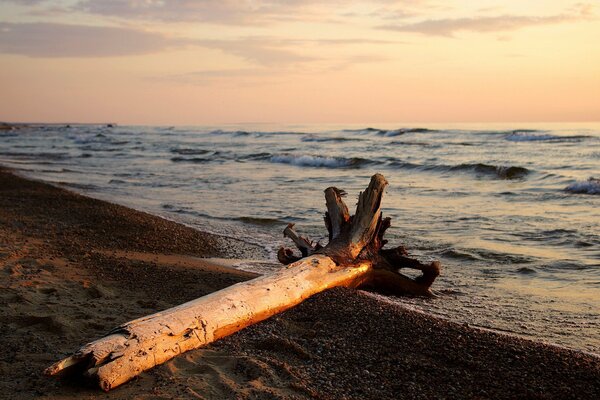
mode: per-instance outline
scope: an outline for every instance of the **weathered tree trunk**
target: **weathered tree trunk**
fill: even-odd
[[[382,195],[387,183],[382,175],[375,174],[365,192],[360,194],[356,214],[351,218],[343,200],[344,192],[335,188],[325,189],[327,210],[325,220],[329,235],[329,244],[324,247],[296,234],[290,224],[284,231],[284,235],[292,239],[301,252],[303,257],[296,257],[290,249],[280,249],[278,256],[281,262],[288,265],[275,273],[238,284],[170,309],[123,324],[105,336],[80,348],[75,354],[52,365],[44,372],[48,375],[80,374],[97,380],[101,388],[107,391],[131,379],[143,371],[162,363],[186,351],[200,347],[296,305],[312,295],[335,286],[357,287],[367,286],[398,294],[431,295],[429,288],[439,273],[440,267],[438,262],[425,265],[408,257],[403,247],[383,251],[383,234],[390,225],[390,218],[382,219],[380,207]],[[413,280],[398,273],[398,269],[404,267],[420,269],[424,275]]]

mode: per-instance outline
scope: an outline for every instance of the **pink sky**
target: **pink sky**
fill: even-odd
[[[568,0],[506,1],[336,1],[289,0],[285,1],[96,0],[16,1],[0,1],[0,83],[4,91],[0,101],[0,120],[30,122],[116,122],[122,124],[211,124],[245,122],[310,123],[411,122],[445,122],[600,121],[600,24],[594,4]]]

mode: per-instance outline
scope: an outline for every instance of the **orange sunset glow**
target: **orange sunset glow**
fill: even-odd
[[[122,124],[190,124],[257,122],[345,123],[414,121],[421,122],[592,121],[600,120],[600,28],[598,3],[575,0],[499,1],[390,1],[277,1],[103,0],[9,1],[0,1],[0,82],[4,91],[0,103],[0,120],[26,122],[116,122]]]

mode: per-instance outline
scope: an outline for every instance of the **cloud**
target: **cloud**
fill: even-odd
[[[512,31],[528,27],[534,26],[556,24],[583,20],[591,17],[591,9],[589,5],[582,4],[577,8],[577,12],[571,12],[557,15],[537,17],[533,16],[519,16],[513,15],[489,16],[436,19],[430,19],[414,23],[395,25],[390,24],[381,26],[378,28],[405,32],[411,32],[435,36],[452,36],[456,33],[465,31],[485,33],[492,32],[501,32]]]
[[[303,44],[326,45],[345,45],[368,44],[407,44],[405,42],[394,40],[369,39],[355,38],[331,38],[329,39],[287,39],[286,42],[293,44]]]
[[[35,57],[99,57],[133,55],[151,53],[182,45],[186,42],[176,39],[170,39],[160,34],[119,27],[108,27],[60,24],[54,23],[6,23],[0,22],[0,52]]]
[[[337,59],[327,59],[317,60],[309,66],[305,65],[288,65],[285,69],[275,65],[268,65],[245,68],[191,71],[186,73],[151,76],[146,78],[151,81],[165,81],[183,84],[203,85],[222,84],[238,85],[242,83],[246,85],[269,85],[281,82],[289,82],[289,78],[282,81],[283,76],[295,76],[318,75],[341,71],[362,64],[378,63],[388,61],[389,58],[377,55],[358,55]]]
[[[134,21],[145,21],[175,23],[207,23],[227,25],[263,27],[267,25],[295,22],[305,23],[309,22],[349,24],[354,17],[389,20],[396,20],[410,16],[415,16],[415,10],[430,9],[429,0],[53,0],[0,0],[9,2],[22,7],[22,14],[32,16],[51,16],[68,18],[72,16],[91,15],[96,17]]]
[[[250,84],[263,84],[276,82],[281,71],[277,69],[260,67],[256,68],[219,69],[211,70],[192,71],[185,73],[154,76],[148,76],[146,79],[152,82],[161,82],[165,81],[187,85],[197,85],[202,86],[216,84],[214,83],[223,84],[239,85],[241,81]]]
[[[40,4],[45,2],[48,0],[3,0],[4,2],[17,4],[20,5],[28,6]]]
[[[0,53],[15,54],[33,57],[109,57],[147,54],[185,47],[204,47],[240,57],[253,65],[286,67],[318,61],[320,59],[312,55],[311,46],[348,46],[358,44],[387,44],[396,42],[378,40],[346,38],[340,39],[298,39],[263,37],[248,37],[226,40],[195,39],[168,37],[163,34],[121,27],[75,25],[52,23],[10,23],[0,22]]]
[[[386,7],[393,6],[413,7],[420,4],[425,0],[79,0],[71,10],[105,16],[141,20],[150,20],[168,22],[205,22],[222,24],[261,25],[268,23],[278,23],[290,21],[325,21],[332,22],[332,18],[365,15],[361,12],[366,12],[366,16],[374,16],[370,11],[365,11],[382,5]],[[359,6],[360,12],[353,11],[353,6]]]
[[[318,2],[313,0],[289,0],[285,1],[267,0],[250,1],[244,0],[132,0],[125,1],[121,0],[82,0],[75,6],[75,10],[95,14],[128,18],[165,21],[172,22],[178,21],[232,23],[259,24],[267,20],[284,17],[288,19],[301,10]]]
[[[285,49],[285,41],[266,38],[246,38],[234,40],[200,40],[177,38],[169,38],[159,33],[142,31],[124,27],[107,27],[50,23],[0,23],[0,52],[35,57],[103,57],[147,54],[185,46],[196,46],[220,50],[226,53],[235,55],[257,64],[268,65],[280,65],[308,61],[313,58]]]
[[[267,38],[242,38],[244,39],[226,40],[197,40],[193,42],[196,45],[208,48],[221,50],[225,53],[232,54],[257,64],[266,65],[280,65],[293,64],[315,60],[315,58],[307,55],[301,54],[296,51],[292,51],[286,48],[285,40],[283,41]]]
[[[399,43],[394,41],[352,38],[334,39],[285,39],[266,37],[248,37],[244,38],[231,40],[198,40],[191,42],[196,45],[219,50],[231,54],[238,56],[257,64],[269,66],[274,65],[278,66],[293,65],[311,62],[321,60],[320,58],[310,55],[310,46],[339,46],[363,44],[386,44]]]

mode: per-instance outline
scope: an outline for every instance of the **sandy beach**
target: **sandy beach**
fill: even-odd
[[[202,258],[261,258],[262,250],[241,242],[203,233],[161,218],[17,176],[0,169],[0,397],[10,399],[48,398],[57,399],[168,399],[172,398],[237,399],[304,399],[493,398],[563,399],[568,398],[593,399],[600,398],[600,357],[460,325],[421,314],[379,300],[361,291],[336,289],[315,296],[299,306],[202,349],[191,351],[147,372],[107,394],[83,382],[59,381],[41,376],[44,368],[119,324],[182,303],[255,276]]]

